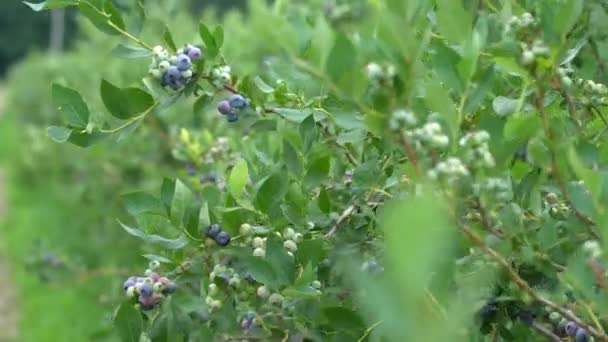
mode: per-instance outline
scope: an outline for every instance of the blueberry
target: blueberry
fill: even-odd
[[[189,162],[186,166],[186,170],[188,175],[190,176],[194,176],[195,175],[197,170],[196,171],[196,166],[190,163]]]
[[[164,289],[162,291],[163,294],[170,294],[175,292],[177,288],[177,286],[175,282],[170,282],[170,283],[166,285]]]
[[[195,61],[199,59],[200,59],[202,54],[200,49],[196,47],[193,47],[189,49],[187,53],[191,61]]]
[[[231,113],[232,111],[232,107],[229,101],[225,100],[219,103],[217,108],[220,113],[224,115],[227,115]]]
[[[162,76],[160,82],[161,86],[164,87],[168,86],[170,82],[169,75],[168,71],[167,73],[166,71]]]
[[[565,332],[566,330],[567,335],[571,336],[575,336],[578,327],[577,326],[575,322],[571,321],[567,323],[565,327]]]
[[[209,226],[207,230],[207,237],[212,238],[210,239],[215,239],[221,231],[221,229],[219,225],[218,224],[214,224],[210,226]]]
[[[135,277],[131,277],[123,283],[123,289],[126,290],[130,287],[135,285],[136,281]]]
[[[230,113],[228,113],[226,117],[227,117],[227,121],[232,123],[238,121],[238,115],[236,113],[232,112]]]
[[[223,231],[222,230],[215,238],[215,240],[218,245],[223,247],[228,245],[230,243],[230,239],[231,239],[229,234]]]
[[[216,182],[218,177],[217,173],[213,171],[212,171],[207,174],[207,176],[209,181],[212,182]]]
[[[143,283],[139,289],[140,297],[150,297],[153,293],[153,287],[151,284],[145,283],[144,284]]]
[[[192,66],[191,60],[189,56],[184,54],[181,54],[177,56],[176,67],[181,71],[189,70]]]
[[[575,342],[586,342],[589,340],[587,335],[585,329],[579,327],[576,331],[575,338]]]
[[[182,76],[180,70],[175,66],[171,66],[167,71],[167,76],[169,81],[182,79]]]
[[[229,102],[229,103],[233,108],[242,109],[247,107],[249,103],[249,101],[241,95],[239,94],[235,94],[230,97]]]
[[[142,310],[149,310],[153,309],[155,302],[155,301],[152,296],[149,296],[145,297],[141,296],[139,297],[139,301]]]

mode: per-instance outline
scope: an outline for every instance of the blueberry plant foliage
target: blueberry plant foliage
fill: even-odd
[[[607,6],[600,0],[529,0],[525,1],[397,0],[312,2],[279,1],[249,14],[264,16],[265,30],[254,26],[249,36],[260,35],[268,47],[250,46],[267,52],[246,75],[238,73],[241,62],[224,57],[225,42],[231,39],[222,26],[200,25],[197,40],[176,43],[168,26],[155,41],[144,41],[139,34],[147,24],[145,2],[134,0],[128,10],[105,0],[52,0],[26,4],[36,11],[73,6],[101,31],[124,38],[114,55],[138,59],[150,68],[137,85],[118,85],[104,79],[98,84],[108,117],[95,116],[77,89],[53,83],[53,100],[65,124],[47,129],[52,140],[86,147],[103,141],[122,140],[146,127],[160,127],[157,137],[183,166],[164,179],[158,192],[132,192],[122,196],[131,218],[121,217],[116,225],[143,242],[150,265],[137,276],[115,280],[118,288],[122,283],[126,298],[113,315],[117,332],[124,341],[275,341],[542,340],[608,341],[608,303],[603,246],[608,198],[607,104],[604,32]],[[193,100],[194,113],[204,113],[205,121],[178,125],[164,119],[162,111],[179,101]],[[238,48],[247,52],[249,41],[242,40]]]

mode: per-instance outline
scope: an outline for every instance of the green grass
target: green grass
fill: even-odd
[[[82,211],[79,200],[68,191],[70,184],[62,184],[56,181],[42,182],[37,181],[29,182],[18,175],[18,158],[27,146],[22,143],[24,140],[13,117],[4,115],[0,117],[0,164],[6,175],[7,198],[9,207],[6,219],[0,228],[0,242],[8,257],[12,273],[10,280],[16,289],[20,320],[18,341],[103,341],[114,340],[111,336],[103,337],[111,326],[110,315],[118,289],[116,284],[123,276],[113,275],[83,279],[80,272],[71,273],[55,281],[42,282],[36,273],[26,269],[24,261],[36,251],[34,241],[39,240],[43,242],[42,246],[50,246],[60,254],[75,255],[90,248],[87,244],[94,243],[86,237],[81,239],[76,236],[78,227],[90,221],[93,215]],[[99,294],[108,294],[111,299],[102,304]],[[99,247],[94,245],[93,252],[97,252]],[[39,171],[45,173],[43,168]]]

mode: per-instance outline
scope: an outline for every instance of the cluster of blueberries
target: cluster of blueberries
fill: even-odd
[[[154,308],[154,306],[161,302],[164,297],[176,291],[177,286],[174,282],[169,280],[167,277],[161,276],[157,273],[149,271],[145,277],[131,276],[123,283],[123,288],[128,298],[136,299],[142,310],[150,310]]]
[[[213,183],[217,182],[218,178],[218,174],[214,171],[209,171],[211,172],[201,174],[199,177],[199,182],[202,184],[209,183]],[[186,164],[186,171],[189,176],[196,176],[198,172],[197,167],[193,164],[190,163]]]
[[[239,94],[234,94],[227,99],[222,101],[218,105],[218,111],[223,115],[225,115],[228,122],[234,122],[238,120],[238,113],[242,110],[246,109],[250,105],[250,101],[246,98]]]
[[[566,336],[573,337],[575,342],[586,342],[594,340],[591,336],[589,336],[584,328],[578,326],[574,321],[570,321],[561,316],[558,312],[552,312],[549,316],[550,320],[556,323],[555,329],[557,334],[560,336]]]
[[[178,90],[184,86],[192,78],[194,71],[193,62],[198,60],[202,57],[202,53],[200,49],[194,46],[188,44],[183,48],[177,50],[176,55],[170,56],[168,51],[160,45],[153,48],[153,60],[149,72],[153,77],[160,80],[161,86],[165,87],[169,86],[172,90]]]
[[[223,247],[227,246],[230,242],[231,238],[229,234],[221,229],[221,227],[217,224],[211,224],[207,229],[206,233],[206,237],[211,239],[215,241],[218,245]]]

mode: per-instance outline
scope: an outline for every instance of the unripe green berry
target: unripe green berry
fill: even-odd
[[[566,76],[562,76],[560,80],[560,81],[564,88],[570,88],[572,86],[573,82],[571,78]]]
[[[277,293],[273,293],[268,299],[268,302],[273,305],[280,305],[283,303],[284,297]]]
[[[534,53],[530,50],[524,50],[522,54],[522,64],[527,65],[529,65],[533,63],[535,59],[535,57]]]
[[[244,223],[240,226],[239,231],[239,233],[242,235],[248,235],[251,233],[252,229],[252,228],[249,224],[245,223]]]
[[[135,286],[131,286],[127,289],[126,294],[128,298],[134,298],[137,294],[136,288]]]
[[[171,66],[169,62],[167,61],[163,61],[158,64],[158,66],[159,70],[163,73],[167,71]]]
[[[263,299],[268,297],[268,291],[266,287],[264,286],[259,286],[256,292],[257,296]]]
[[[240,279],[237,277],[232,277],[229,281],[229,285],[236,288],[237,287],[239,287],[240,283]]]
[[[295,233],[297,234],[294,234],[294,238],[293,240],[297,243],[299,243],[303,241],[303,234],[299,233]]]
[[[218,288],[216,284],[214,283],[210,283],[208,287],[208,292],[209,296],[213,296],[217,294],[218,292]]]
[[[263,248],[264,246],[264,241],[263,239],[259,237],[255,237],[252,241],[252,247],[257,248]]]
[[[214,299],[210,296],[207,296],[205,299],[205,301],[206,305],[211,306],[211,302],[212,303]]]
[[[553,323],[558,323],[560,321],[561,317],[560,313],[554,311],[550,313],[549,318]]]
[[[182,71],[181,74],[184,78],[188,79],[192,77],[193,75],[192,69],[191,71],[190,69],[188,70]]]
[[[213,310],[217,310],[221,308],[222,306],[222,301],[218,300],[212,300],[209,306]]]
[[[321,285],[320,281],[316,280],[311,283],[311,286],[316,289],[320,289],[321,287]]]
[[[264,257],[266,252],[264,248],[255,248],[253,252],[253,256],[258,257]]]
[[[294,241],[290,240],[286,240],[283,245],[285,249],[286,249],[291,252],[296,252],[298,248],[297,249],[297,245]]]
[[[154,293],[161,293],[165,287],[162,283],[158,282],[153,285],[153,289]]]
[[[287,240],[293,240],[295,235],[295,231],[291,228],[286,228],[283,233],[283,238]]]

